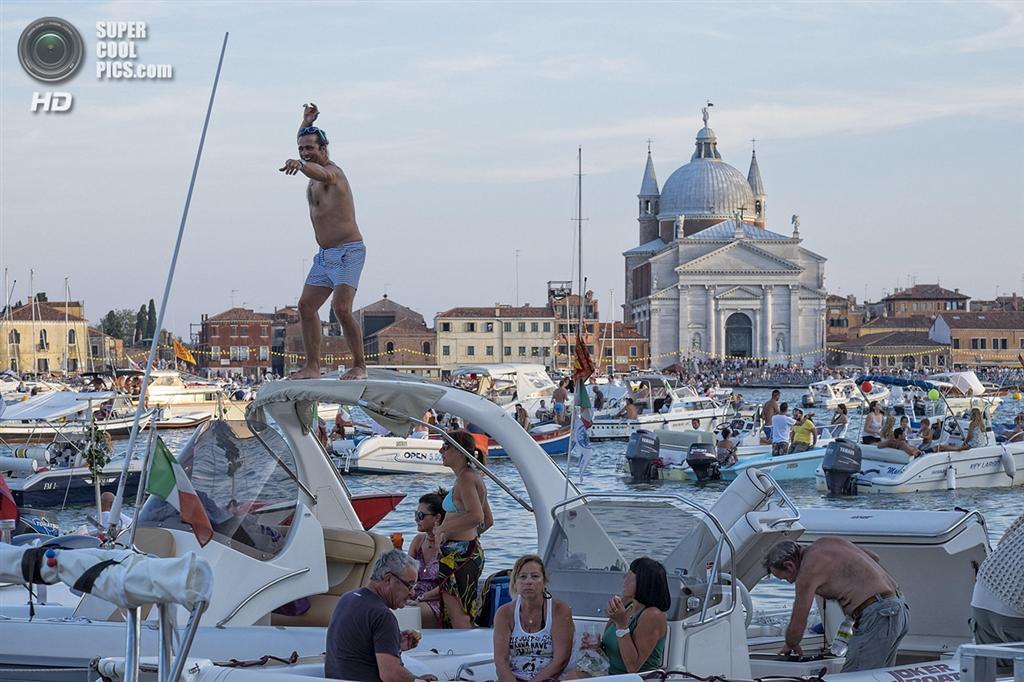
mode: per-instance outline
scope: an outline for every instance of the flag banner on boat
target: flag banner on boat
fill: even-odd
[[[197,361],[191,351],[182,344],[178,339],[173,339],[173,348],[175,357],[187,363],[196,365]]]
[[[582,419],[577,419],[574,424],[572,438],[572,444],[570,454],[579,457],[579,473],[581,483],[586,468],[593,450],[586,424]]]
[[[590,397],[586,388],[585,381],[579,379],[576,383],[574,395],[574,402],[580,408],[579,413],[580,418],[588,430],[591,427],[593,422],[593,412]]]
[[[579,329],[577,330],[573,366],[573,379],[577,381],[585,381],[594,374],[595,368],[586,344]]]
[[[158,436],[146,488],[146,492],[162,498],[179,512],[182,521],[190,525],[200,545],[205,546],[213,536],[212,525],[206,512],[187,475],[163,441]]]

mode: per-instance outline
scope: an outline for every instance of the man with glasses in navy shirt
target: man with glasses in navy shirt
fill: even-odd
[[[411,682],[415,679],[436,680],[433,675],[414,676],[402,663],[401,652],[414,648],[419,642],[419,633],[412,631],[400,632],[397,620],[392,611],[405,605],[416,582],[419,563],[401,550],[391,550],[381,555],[375,563],[369,584],[365,587],[347,593],[340,598],[331,617],[326,640],[325,674],[326,678],[354,680],[361,682]]]
[[[302,174],[308,178],[307,198],[315,236],[320,248],[315,256],[298,304],[306,360],[304,367],[290,376],[295,379],[320,377],[320,357],[321,329],[319,310],[333,292],[332,308],[341,326],[352,356],[352,367],[340,378],[347,379],[365,379],[367,375],[362,344],[362,332],[352,312],[352,306],[366,254],[362,236],[356,223],[353,196],[348,180],[340,167],[328,158],[329,141],[324,131],[312,125],[320,113],[314,103],[304,105],[303,120],[297,135],[299,158],[287,160],[279,170],[287,175]]]

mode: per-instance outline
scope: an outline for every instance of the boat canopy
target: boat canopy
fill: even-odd
[[[382,386],[357,380],[319,379],[295,380],[280,380],[263,386],[247,410],[247,418],[255,417],[260,421],[264,420],[258,416],[262,408],[271,403],[294,401],[298,402],[297,413],[308,429],[315,419],[313,404],[319,402],[361,407],[377,422],[396,435],[408,436],[414,425],[405,416],[419,418],[430,409],[445,392],[445,388],[411,375],[385,370],[369,369],[369,379],[400,381],[404,383],[403,390],[395,391],[393,386]]]
[[[939,388],[939,385],[928,381],[913,379],[908,379],[899,377],[884,375],[866,375],[857,377],[856,382],[858,385],[866,381],[876,383],[895,386],[906,387],[911,386],[923,389],[927,391],[933,388]]]
[[[984,387],[974,372],[968,371],[940,373],[933,376],[934,380],[945,382],[949,384],[958,391],[965,396],[980,396],[986,393]]]
[[[117,398],[118,394],[108,391],[86,392],[56,391],[37,395],[27,400],[8,405],[2,414],[3,421],[52,421],[73,416],[89,409],[91,403],[97,404],[101,402]]]

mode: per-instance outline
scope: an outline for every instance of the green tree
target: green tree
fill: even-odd
[[[151,297],[148,304],[145,332],[145,338],[153,338],[157,330],[157,315],[154,301]]]
[[[108,311],[100,323],[100,327],[104,333],[112,337],[122,339],[127,345],[133,342],[136,313],[133,309],[118,309]]]
[[[133,339],[133,344],[142,343],[145,337],[147,314],[147,309],[145,305],[142,305],[136,314],[135,319],[135,323]]]

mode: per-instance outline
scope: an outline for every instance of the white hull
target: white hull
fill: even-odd
[[[1024,485],[1024,442],[1005,445],[994,445],[957,452],[946,452],[926,454],[905,463],[898,461],[901,451],[889,450],[893,455],[884,459],[871,459],[867,456],[862,460],[861,472],[876,472],[857,475],[857,494],[906,493],[949,490],[959,488],[1002,488]],[[818,491],[828,491],[824,475],[820,468],[815,476]],[[1010,457],[1013,463],[1013,477],[1007,474]],[[878,450],[861,446],[863,450]]]
[[[723,407],[709,410],[691,411],[672,411],[662,414],[644,414],[633,420],[622,418],[612,418],[596,419],[590,429],[590,436],[592,440],[628,439],[636,430],[655,430],[659,429],[686,430],[692,429],[692,419],[700,419],[700,430],[711,430],[730,415],[728,408]]]
[[[0,421],[0,438],[13,441],[38,441],[42,440],[50,441],[59,436],[66,436],[70,438],[79,438],[83,437],[89,424],[86,420],[58,424],[43,422],[28,422]],[[95,425],[102,433],[108,433],[112,436],[124,436],[129,433],[134,422],[134,414],[127,416],[95,421]],[[140,422],[140,429],[145,427],[152,416],[152,409],[143,412]]]
[[[350,473],[385,474],[450,474],[451,470],[443,465],[440,450],[443,441],[437,439],[415,438],[401,438],[389,436],[373,436],[362,440],[353,450],[351,441],[334,441],[332,448],[337,455],[338,466],[343,472]]]

